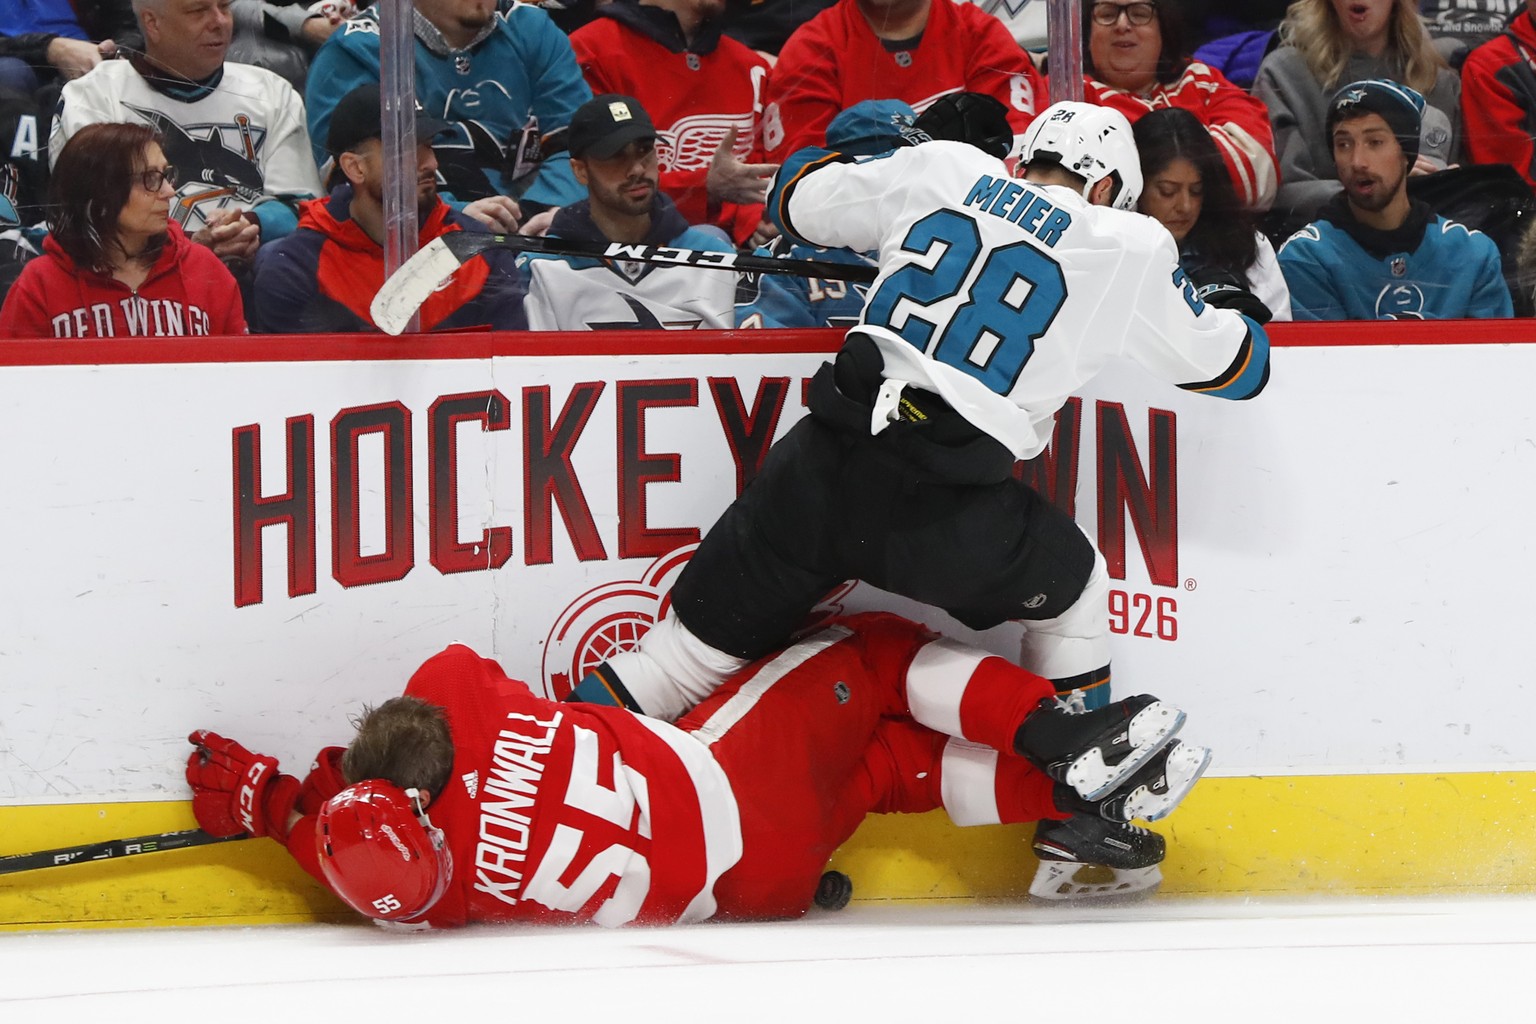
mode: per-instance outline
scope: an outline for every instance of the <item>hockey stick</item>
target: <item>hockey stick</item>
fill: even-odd
[[[252,838],[250,834],[242,834],[226,837],[215,837],[199,829],[194,829],[106,841],[31,853],[0,855],[0,875],[60,866],[89,861],[99,861],[149,853],[196,847]]]
[[[417,251],[383,284],[369,307],[375,325],[389,334],[398,335],[421,304],[464,263],[481,252],[495,248],[598,259],[675,265],[753,273],[772,273],[860,282],[874,281],[877,272],[874,267],[827,261],[784,259],[725,251],[712,251],[620,243],[603,243],[513,235],[495,235],[458,231],[439,236]]]

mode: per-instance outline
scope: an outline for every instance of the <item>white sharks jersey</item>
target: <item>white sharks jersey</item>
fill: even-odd
[[[323,190],[312,156],[302,100],[286,80],[265,69],[227,61],[214,88],[187,88],[175,95],[152,86],[128,60],[111,60],[65,86],[50,140],[50,160],[56,160],[65,143],[85,124],[119,121],[148,124],[160,133],[166,160],[179,171],[179,184],[171,215],[191,234],[199,230],[212,215],[225,209],[248,210],[272,196],[313,197]]]
[[[1067,398],[1116,355],[1129,356],[1157,376],[1186,389],[1239,400],[1257,394],[1267,378],[1268,342],[1261,326],[1233,311],[1205,305],[1180,268],[1175,240],[1155,219],[1091,204],[1071,189],[1012,179],[1003,163],[963,143],[933,142],[856,161],[818,149],[801,150],[785,162],[768,199],[768,212],[790,235],[819,246],[878,251],[880,272],[863,311],[863,328],[883,351],[885,377],[936,392],[977,427],[1026,460],[1042,451],[1050,437],[1053,416]]]

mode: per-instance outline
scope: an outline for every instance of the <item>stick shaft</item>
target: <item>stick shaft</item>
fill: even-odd
[[[871,283],[878,273],[873,266],[829,261],[781,258],[737,253],[733,251],[694,250],[665,246],[592,242],[574,239],[497,235],[490,246],[556,255],[720,269],[752,273],[773,273]]]
[[[36,852],[0,856],[0,875],[69,865],[89,861],[97,861],[195,847],[251,838],[248,834],[225,837],[215,837],[201,830],[195,829],[103,841]]]

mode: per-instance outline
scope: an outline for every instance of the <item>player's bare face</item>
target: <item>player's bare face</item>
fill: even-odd
[[[1145,23],[1136,24],[1135,20],[1146,16],[1147,3],[1143,0],[1096,0],[1092,5],[1090,53],[1099,80],[1115,88],[1134,93],[1143,93],[1156,83],[1156,70],[1162,47],[1161,25],[1154,6]],[[1112,23],[1104,23],[1112,17]]]
[[[601,207],[615,215],[632,217],[649,213],[659,185],[659,169],[654,140],[645,139],[632,142],[611,157],[603,158],[588,156],[584,160],[588,188],[592,204]]]
[[[214,74],[223,64],[232,36],[231,0],[163,0],[161,5],[145,7],[142,13],[148,55],[157,63],[176,74],[197,81]]]
[[[1345,190],[1348,202],[1359,210],[1375,213],[1385,210],[1405,188],[1407,166],[1401,146],[1391,129],[1380,115],[1374,113],[1341,122],[1335,127],[1332,140],[1337,175]]]
[[[1183,242],[1198,221],[1203,207],[1204,182],[1200,172],[1189,159],[1177,157],[1152,175],[1143,191],[1140,203],[1140,211],[1160,221],[1179,243]]]
[[[125,254],[137,254],[143,250],[149,239],[166,231],[170,205],[176,194],[173,177],[167,175],[168,163],[160,146],[154,142],[145,146],[138,161],[128,197],[118,216],[118,243]],[[146,187],[147,183],[156,184],[155,189]]]
[[[1356,51],[1379,55],[1386,47],[1391,14],[1396,0],[1331,0],[1332,6],[1342,30]]]

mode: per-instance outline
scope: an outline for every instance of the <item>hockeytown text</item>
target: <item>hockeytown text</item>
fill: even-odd
[[[736,377],[577,383],[557,405],[550,386],[521,388],[519,406],[495,389],[440,396],[419,416],[397,400],[336,411],[321,442],[313,412],[288,416],[281,434],[253,423],[232,429],[233,598],[236,608],[265,602],[263,544],[286,544],[286,593],[292,598],[317,592],[317,516],[329,512],[331,577],[343,588],[385,584],[405,578],[419,563],[415,522],[426,521],[426,561],[440,574],[501,570],[517,555],[525,567],[555,563],[557,521],[577,560],[653,558],[697,541],[734,494],[701,494],[694,522],[661,524],[647,501],[647,488],[656,483],[696,484],[707,493],[710,481],[689,480],[687,459],[647,432],[647,417],[657,410],[697,408],[706,401],[715,415],[694,415],[688,432],[719,431],[729,451],[738,494],[755,475],[784,420],[786,405],[798,382],[802,408],[806,381],[785,377],[762,377],[749,401]],[[1131,533],[1152,586],[1175,589],[1179,584],[1177,421],[1173,411],[1148,408],[1142,446],[1123,403],[1073,398],[1057,414],[1052,442],[1041,456],[1016,466],[1014,473],[1068,513],[1077,517],[1080,483],[1089,484],[1096,509],[1085,525],[1096,537],[1113,579],[1125,580]],[[459,480],[467,474],[485,474],[478,457],[459,454],[460,428],[520,437],[522,524],[498,523],[469,538],[460,535]],[[594,509],[587,497],[595,488],[592,469],[577,471],[574,457],[577,448],[613,451],[614,510]],[[366,504],[370,515],[381,515],[382,547],[365,553],[362,526]],[[262,474],[262,446],[283,445],[282,479]],[[604,396],[613,403],[613,435],[591,425]],[[1120,615],[1133,617],[1159,599],[1133,593]],[[382,502],[363,502],[364,468],[369,479],[382,480]],[[1092,415],[1092,452],[1084,458],[1085,416]],[[376,452],[381,465],[362,466],[363,452]],[[412,455],[425,434],[425,467]],[[318,474],[322,458],[329,462],[325,481]],[[607,539],[598,522],[616,524]]]

